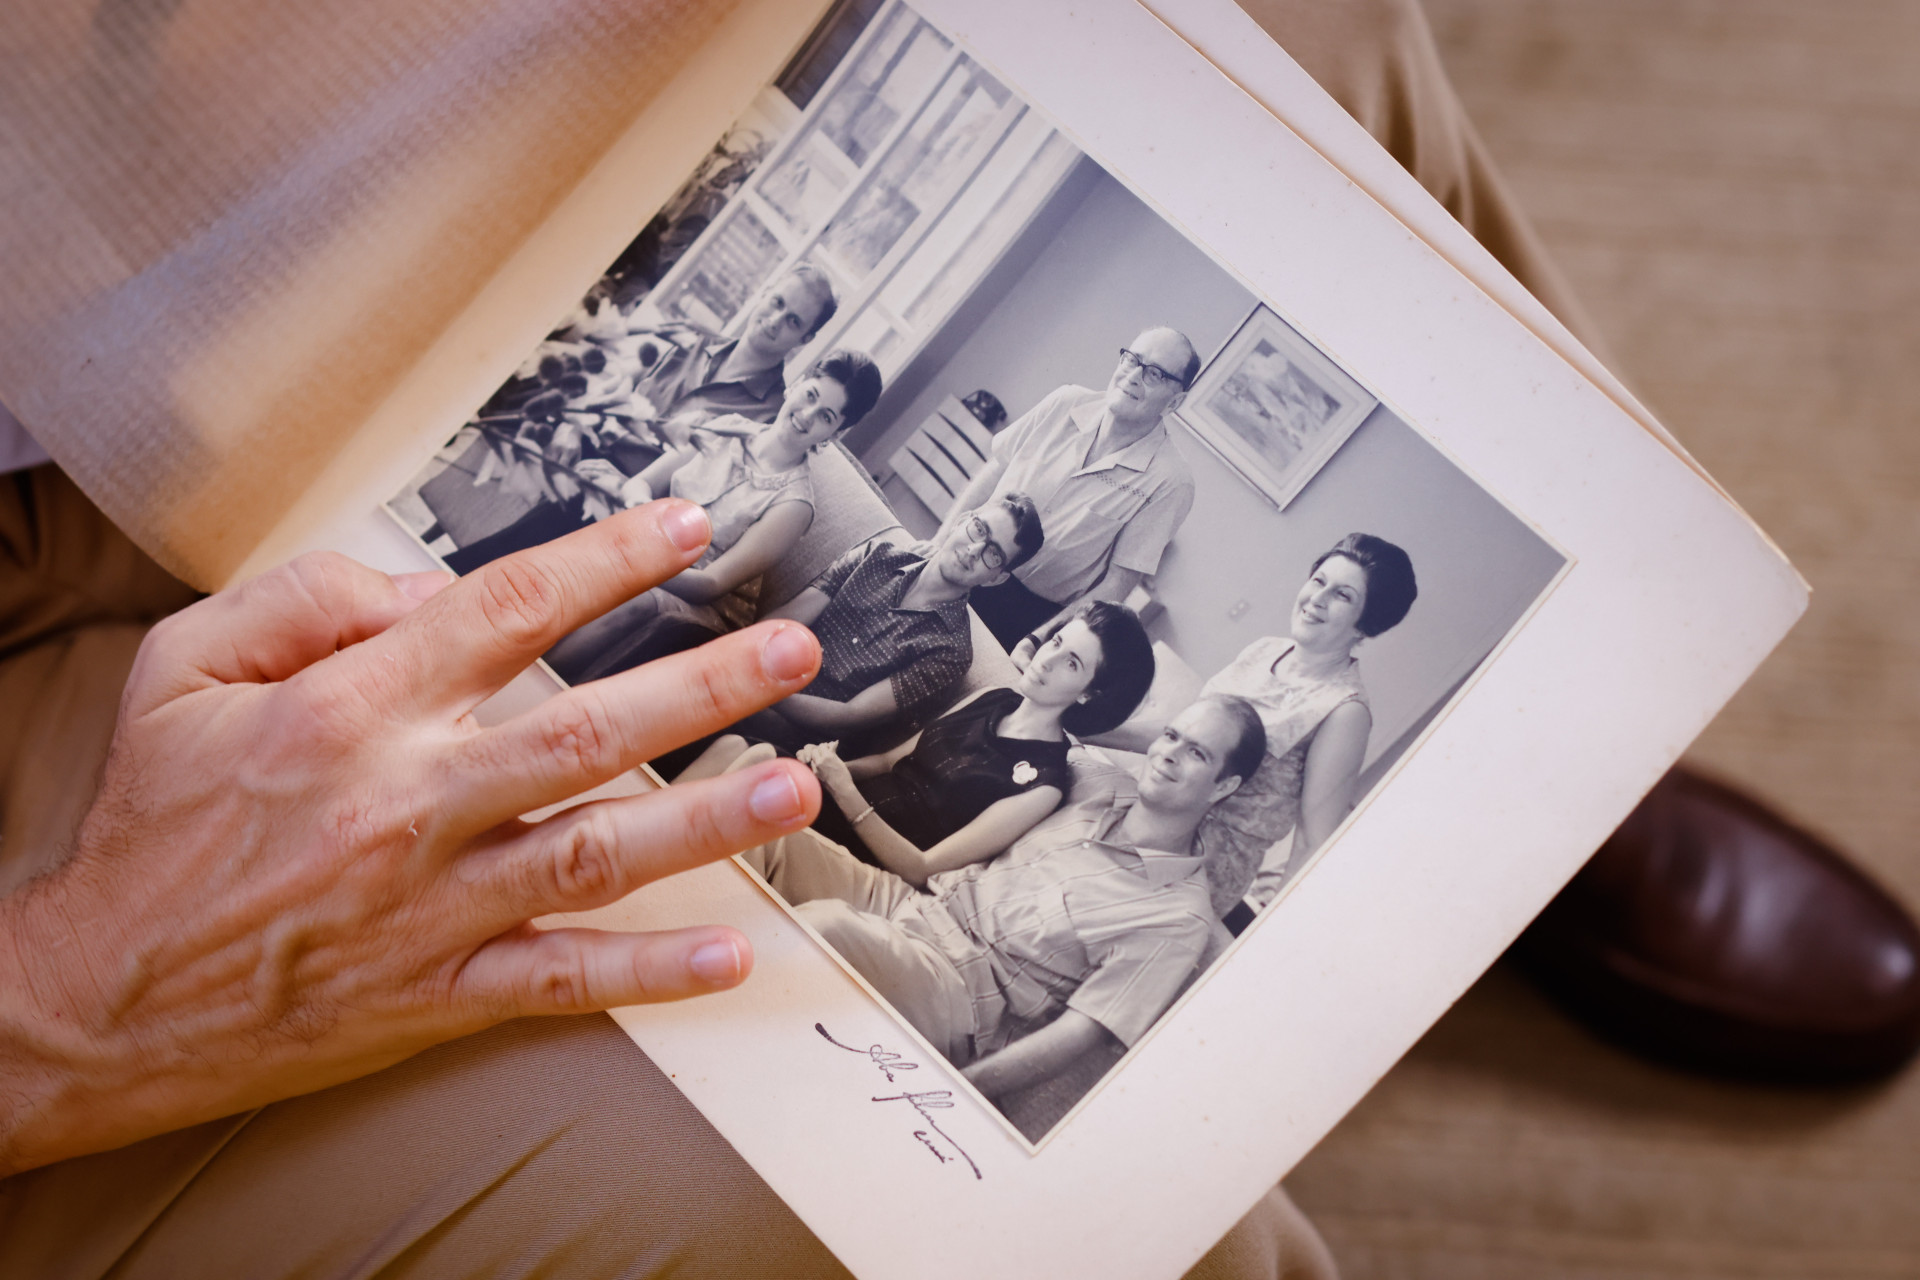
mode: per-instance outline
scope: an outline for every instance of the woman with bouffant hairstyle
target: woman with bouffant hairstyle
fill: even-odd
[[[1202,693],[1245,697],[1259,711],[1267,732],[1267,753],[1255,773],[1211,812],[1197,833],[1196,848],[1207,859],[1215,909],[1224,917],[1249,895],[1263,906],[1293,869],[1300,867],[1351,810],[1373,720],[1355,651],[1364,641],[1399,625],[1419,594],[1411,559],[1398,545],[1366,533],[1352,533],[1317,557],[1296,596],[1287,637],[1264,637],[1255,641],[1204,685]],[[1291,832],[1294,838],[1286,869],[1255,881],[1267,850]]]

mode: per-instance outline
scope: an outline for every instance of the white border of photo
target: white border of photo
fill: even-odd
[[[1270,112],[1324,123],[1336,108],[1276,49],[1236,45],[1236,78],[1259,87],[1263,108],[1193,49],[1233,29],[1235,11],[1213,0],[1165,3],[1187,40],[1130,0],[919,0],[915,7],[951,32],[1151,205],[1283,309],[1294,324],[1578,562],[1315,868],[1099,1094],[1035,1156],[958,1089],[938,1059],[907,1069],[865,1048],[913,1052],[897,1023],[734,864],[719,864],[649,888],[587,919],[637,929],[725,919],[753,938],[757,971],[742,989],[685,1004],[620,1011],[616,1019],[852,1271],[866,1277],[1178,1276],[1339,1120],[1495,958],[1747,677],[1805,607],[1805,587],[1764,536],[1674,449],[1536,336],[1565,337],[1513,302],[1497,269],[1477,288],[1377,202],[1429,216],[1429,202],[1357,147],[1341,163],[1372,175],[1365,191],[1308,147]],[[426,554],[376,509],[518,359],[511,336],[549,322],[504,310],[479,338],[449,340],[437,421],[408,428],[419,449],[350,480],[367,501],[312,540],[392,569],[420,566]],[[622,245],[613,200],[672,181],[611,171],[590,181],[554,222],[602,229],[574,248],[539,239],[568,280],[499,291],[486,306],[523,309],[576,293]],[[754,22],[805,30],[785,0],[747,0],[720,33],[759,60],[728,75],[765,82],[797,36],[753,43]],[[550,693],[552,681],[531,671],[485,710],[502,717]],[[954,1107],[915,1109],[907,1096],[949,1091]],[[926,1121],[968,1158],[945,1158]],[[649,112],[635,134],[676,126]],[[825,1044],[816,1024],[860,1053]],[[637,775],[602,790],[645,789]]]

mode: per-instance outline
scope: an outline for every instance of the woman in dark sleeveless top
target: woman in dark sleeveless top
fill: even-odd
[[[1068,790],[1067,737],[1105,732],[1125,721],[1139,705],[1154,679],[1152,647],[1137,616],[1123,605],[1092,600],[1049,633],[1014,687],[981,690],[891,752],[841,762],[830,743],[802,749],[799,758],[815,769],[825,793],[815,829],[864,859],[921,886],[932,874],[983,861],[1000,853],[1057,807]]]

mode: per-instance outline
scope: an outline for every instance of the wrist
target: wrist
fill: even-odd
[[[89,1033],[93,1021],[84,1014],[59,960],[78,964],[76,931],[49,929],[49,916],[64,916],[53,901],[56,886],[44,881],[0,899],[0,1178],[89,1150],[82,1127],[84,1118],[95,1111],[92,1100],[103,1095],[97,1085],[101,1038]]]
[[[235,1109],[212,1105],[190,1083],[210,1066],[200,1047],[182,1042],[167,1050],[146,1042],[130,1023],[133,1005],[153,993],[140,947],[114,929],[104,904],[113,900],[116,887],[85,872],[77,861],[0,899],[0,1177],[133,1142]]]

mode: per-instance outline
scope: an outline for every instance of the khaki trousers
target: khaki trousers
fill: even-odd
[[[0,1274],[23,1277],[579,1275],[709,1277],[845,1275],[828,1252],[611,1020],[598,1016],[520,1021],[432,1050],[374,1076],[237,1116],[0,1181]],[[0,889],[58,862],[95,785],[124,679],[146,625],[193,598],[114,528],[55,468],[0,478]],[[1578,333],[1587,328],[1500,183],[1450,89],[1416,0],[1241,0],[1250,13],[1543,301]],[[1199,1277],[1332,1277],[1334,1264],[1313,1229],[1276,1187],[1189,1274]]]

